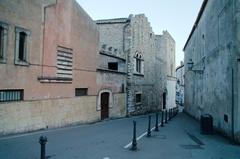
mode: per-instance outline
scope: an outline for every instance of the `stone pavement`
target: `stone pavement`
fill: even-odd
[[[146,132],[148,119],[147,116],[140,116],[136,117],[105,121],[92,124],[78,126],[52,130],[43,131],[27,134],[0,138],[0,159],[40,159],[40,147],[38,140],[41,135],[44,135],[48,137],[46,148],[47,159],[240,159],[240,146],[230,144],[228,140],[218,135],[201,135],[199,129],[199,123],[190,117],[183,113],[182,112],[163,127],[160,127],[160,132],[152,132],[152,138],[142,137],[138,142],[138,151],[133,151],[123,148],[132,140],[132,120],[137,120],[137,136],[140,136]],[[154,117],[152,120],[152,128],[154,125]]]

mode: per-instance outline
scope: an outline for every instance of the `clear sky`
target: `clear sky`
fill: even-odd
[[[143,13],[147,16],[155,34],[162,34],[162,30],[167,30],[172,35],[176,42],[176,68],[180,63],[180,61],[184,59],[184,54],[182,50],[191,30],[201,6],[203,0],[77,0],[83,8],[94,20],[101,19],[106,19],[127,17],[131,14],[138,14]]]

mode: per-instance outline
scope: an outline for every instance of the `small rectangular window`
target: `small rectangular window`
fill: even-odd
[[[15,64],[24,65],[28,65],[29,61],[28,63],[28,57],[29,51],[28,53],[29,49],[28,51],[29,45],[29,40],[30,32],[28,30],[21,28],[16,27],[15,34],[16,32],[16,40],[15,44],[16,42],[15,51]]]
[[[4,23],[0,22],[0,63],[6,63],[6,59],[7,59],[6,55],[7,51],[7,41],[8,29],[8,25]]]
[[[88,92],[88,88],[75,88],[75,96],[86,96]]]
[[[112,70],[116,70],[117,72],[118,68],[118,63],[116,62],[109,62],[108,65],[108,69]]]
[[[3,41],[4,29],[1,25],[0,27],[0,59],[3,59]]]
[[[136,96],[136,104],[138,104],[142,102],[142,94],[141,93],[137,93]]]
[[[25,54],[26,50],[26,40],[27,34],[24,32],[20,32],[19,35],[19,51],[18,49],[19,54],[18,57],[20,61],[26,61],[27,60],[26,57],[26,52]]]
[[[3,102],[19,101],[22,101],[24,97],[24,90],[0,90],[0,103]]]

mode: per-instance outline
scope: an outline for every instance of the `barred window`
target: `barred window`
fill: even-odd
[[[19,101],[22,101],[24,96],[24,90],[22,89],[18,90],[0,90],[0,103],[3,102]]]

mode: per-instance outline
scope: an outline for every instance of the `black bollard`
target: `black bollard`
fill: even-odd
[[[148,126],[147,137],[151,137],[151,116],[149,114],[148,120],[149,118],[148,122]]]
[[[166,108],[165,113],[165,123],[168,123],[168,112]]]
[[[162,109],[161,113],[162,111],[161,116],[161,127],[165,126],[164,125],[164,111]]]
[[[174,118],[173,117],[173,108],[171,108],[170,115],[170,119]]]
[[[155,131],[159,131],[158,124],[158,118],[159,114],[157,112],[156,115],[156,120],[155,127]]]
[[[41,146],[41,152],[40,159],[46,159],[45,156],[45,148],[47,141],[47,137],[46,136],[42,136],[39,138],[39,142]]]
[[[138,150],[137,149],[137,145],[136,134],[136,121],[133,121],[133,133],[132,146],[131,150],[134,151]]]
[[[168,118],[170,122],[171,119],[171,108],[170,108],[168,114]]]

